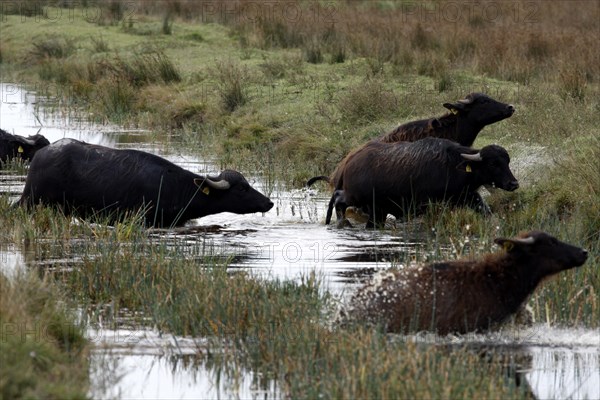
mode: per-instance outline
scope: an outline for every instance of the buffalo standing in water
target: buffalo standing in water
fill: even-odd
[[[530,296],[545,278],[584,264],[587,258],[587,251],[580,248],[560,241],[545,232],[531,231],[512,239],[498,238],[494,241],[503,248],[502,252],[487,255],[478,260],[464,260],[441,262],[389,271],[376,276],[372,282],[359,289],[350,301],[349,310],[342,312],[341,319],[342,323],[365,322],[381,326],[388,332],[402,333],[418,331],[433,331],[443,335],[450,333],[464,333],[472,331],[484,331],[501,323],[520,310]]]
[[[329,223],[334,206],[339,218],[343,217],[346,207],[351,206],[361,209],[370,216],[366,228],[384,224],[387,214],[392,214],[397,218],[402,218],[410,213],[419,214],[423,212],[428,203],[445,200],[455,206],[467,206],[486,214],[492,213],[477,191],[482,185],[492,185],[505,190],[514,191],[519,186],[509,167],[510,158],[505,149],[496,145],[490,145],[478,150],[463,146],[446,139],[426,138],[415,142],[404,142],[389,144],[378,142],[372,142],[357,151],[352,158],[347,161],[330,202],[326,218]]]
[[[323,176],[317,176],[312,178],[307,182],[307,186],[311,186],[315,182],[319,180],[325,180],[335,189],[334,195],[336,202],[343,204],[345,195],[339,188],[339,181],[348,161],[354,157],[355,153],[362,151],[365,147],[377,142],[384,143],[411,142],[430,137],[434,137],[446,139],[456,142],[463,146],[472,146],[479,132],[486,126],[505,119],[511,117],[515,111],[515,106],[500,102],[482,93],[470,93],[465,98],[452,103],[442,104],[451,112],[438,117],[408,122],[399,126],[390,132],[378,137],[355,149],[346,156],[339,164],[331,177]],[[328,218],[326,224],[330,223]]]
[[[269,211],[274,205],[269,199],[254,189],[238,171],[226,170],[216,177],[197,175],[155,155],[136,150],[123,150],[94,145],[71,139],[62,139],[39,151],[31,164],[20,204],[29,205],[40,203],[62,207],[66,214],[73,213],[86,217],[98,215],[107,217],[112,221],[122,218],[124,213],[142,210],[146,226],[169,227],[182,225],[188,220],[222,212],[230,212],[240,214]]]

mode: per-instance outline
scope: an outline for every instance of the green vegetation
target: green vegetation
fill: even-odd
[[[443,205],[432,206],[415,229],[406,224],[396,226],[400,235],[410,228],[426,234],[427,248],[422,259],[434,260],[494,252],[493,238],[531,229],[545,230],[565,241],[588,248],[591,256],[585,266],[545,283],[531,301],[536,321],[596,328],[600,326],[600,196],[599,65],[595,54],[598,6],[596,2],[510,2],[495,19],[476,3],[457,3],[460,13],[457,22],[443,16],[443,2],[284,2],[301,13],[296,20],[274,11],[269,18],[231,18],[230,14],[199,8],[202,2],[130,2],[107,0],[82,8],[56,8],[37,1],[19,2],[21,9],[3,8],[0,53],[3,81],[27,82],[46,95],[65,97],[66,103],[88,110],[92,119],[154,129],[153,140],[173,141],[200,155],[210,150],[224,166],[265,173],[267,181],[298,187],[310,176],[330,173],[350,149],[406,121],[444,114],[442,103],[456,100],[475,90],[517,106],[515,116],[484,129],[474,147],[497,143],[509,149],[512,167],[522,186],[514,193],[495,191],[487,198],[496,215],[488,220],[468,210],[447,211]],[[241,367],[259,372],[265,380],[274,379],[292,397],[513,398],[524,395],[503,377],[500,367],[464,350],[447,353],[440,349],[395,342],[373,330],[343,331],[326,327],[336,300],[319,292],[319,279],[307,276],[303,283],[270,282],[227,271],[228,260],[201,245],[180,249],[150,238],[134,217],[112,228],[85,222],[74,224],[55,210],[39,208],[29,212],[11,208],[6,198],[0,198],[0,240],[47,254],[86,254],[71,272],[50,271],[42,284],[55,297],[56,287],[85,307],[112,305],[118,309],[140,310],[143,321],[170,333],[209,336],[228,349],[214,356],[215,368]],[[1,382],[3,395],[78,397],[54,388],[45,392],[24,384],[23,392],[4,392],[5,382],[20,382],[13,377]],[[23,290],[2,278],[2,296]],[[22,314],[6,314],[13,306],[2,301],[2,323]],[[71,387],[85,394],[83,379]],[[241,14],[248,1],[232,3]]]
[[[120,312],[132,314],[130,323],[155,326],[162,331],[210,338],[209,348],[222,348],[223,351],[211,352],[204,361],[225,376],[232,376],[241,369],[256,371],[263,381],[275,380],[291,397],[313,397],[319,394],[326,397],[400,396],[433,397],[525,397],[526,393],[505,372],[501,363],[488,361],[469,349],[450,351],[432,346],[417,346],[409,342],[393,341],[375,330],[360,327],[348,330],[340,330],[330,326],[336,303],[334,298],[320,290],[320,280],[314,276],[308,276],[299,283],[260,280],[243,273],[230,273],[226,268],[227,261],[201,242],[194,245],[176,244],[149,238],[133,220],[112,228],[90,224],[74,224],[53,210],[38,208],[29,213],[11,209],[4,200],[0,205],[3,217],[1,222],[11,228],[6,239],[13,240],[18,236],[57,238],[55,242],[28,250],[36,258],[39,251],[49,258],[71,253],[82,254],[82,259],[66,268],[47,270],[44,284],[51,288],[57,286],[91,314],[110,309],[110,315],[103,315],[103,325],[117,327]],[[7,310],[16,310],[16,306],[7,302]],[[52,299],[57,295],[47,290]],[[3,289],[3,295],[12,293]]]
[[[74,315],[70,315],[62,301],[64,294],[57,291],[54,285],[41,280],[33,274],[25,274],[9,279],[0,273],[0,325],[1,329],[0,352],[0,397],[4,399],[29,398],[86,398],[88,379],[87,341],[83,336],[83,328],[75,323]]]

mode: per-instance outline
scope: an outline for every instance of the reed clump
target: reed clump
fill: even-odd
[[[347,89],[347,92],[340,96],[337,103],[337,107],[342,117],[346,123],[353,124],[365,124],[373,122],[383,117],[388,117],[394,114],[399,109],[399,99],[395,96],[393,92],[387,89],[381,80],[377,79],[368,79]]]

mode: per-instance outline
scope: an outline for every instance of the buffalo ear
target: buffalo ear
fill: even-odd
[[[498,238],[494,239],[494,241],[497,245],[501,246],[505,251],[509,252],[513,250],[515,246],[515,242],[510,239],[502,238]]]
[[[454,114],[458,114],[459,111],[464,111],[465,109],[465,105],[461,103],[457,102],[458,103],[443,103],[443,106],[448,109]]]
[[[536,240],[530,236],[529,237],[521,238],[510,239],[502,238],[498,238],[494,239],[495,243],[503,247],[505,251],[509,252],[516,248],[520,248],[522,249],[530,246],[534,244]]]

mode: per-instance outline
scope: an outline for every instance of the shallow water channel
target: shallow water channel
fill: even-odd
[[[327,229],[323,222],[328,199],[325,195],[302,189],[284,189],[278,184],[268,186],[261,176],[251,171],[243,171],[251,184],[274,201],[275,207],[266,214],[237,215],[226,213],[206,217],[191,224],[211,228],[200,231],[152,233],[180,249],[197,249],[199,241],[219,254],[230,256],[232,268],[240,268],[269,279],[300,279],[314,271],[324,282],[324,289],[342,295],[352,290],[359,278],[377,269],[389,267],[391,260],[409,260],[424,247],[418,235],[403,236],[402,229],[374,232],[368,232],[361,229]],[[251,371],[241,371],[237,377],[223,379],[216,370],[195,361],[195,355],[206,350],[207,342],[202,338],[184,338],[158,334],[149,328],[126,326],[117,330],[103,328],[101,323],[88,329],[88,335],[95,345],[90,373],[92,387],[89,394],[95,398],[281,398],[274,382],[258,387]],[[438,344],[483,346],[498,352],[510,352],[526,357],[520,365],[529,386],[537,398],[600,398],[600,333],[596,330],[560,329],[537,325],[517,332],[447,338],[431,336],[415,336],[402,339]],[[26,136],[40,132],[51,141],[67,137],[118,148],[137,148],[160,155],[189,170],[204,174],[218,173],[219,169],[209,160],[203,160],[179,150],[172,144],[173,138],[162,143],[151,142],[147,132],[91,123],[79,114],[59,108],[50,111],[55,104],[14,84],[0,84],[0,127],[8,132]],[[50,250],[48,258],[40,257],[39,250],[0,243],[0,272],[9,275],[28,268],[43,267],[76,267],[80,257],[74,247],[65,255]],[[0,191],[16,199],[23,189],[25,176],[0,172]]]

